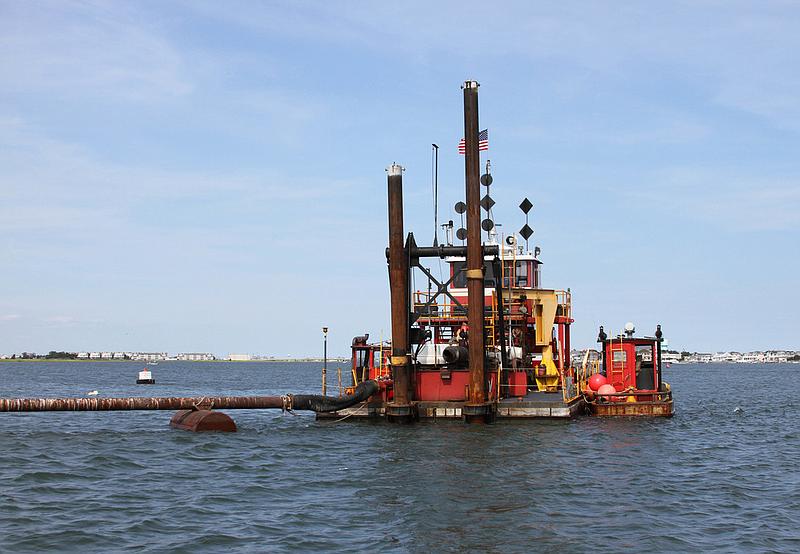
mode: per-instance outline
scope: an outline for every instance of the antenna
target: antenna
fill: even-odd
[[[433,178],[434,192],[434,236],[433,245],[434,247],[438,246],[438,242],[437,238],[438,234],[438,156],[439,146],[432,142],[432,146],[434,155],[434,174]]]

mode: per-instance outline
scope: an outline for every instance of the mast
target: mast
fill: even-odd
[[[438,155],[439,147],[434,142],[431,147],[434,148],[434,156],[435,160],[434,165],[434,233],[433,246],[438,247]]]

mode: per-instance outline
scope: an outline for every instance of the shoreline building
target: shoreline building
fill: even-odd
[[[181,353],[177,355],[177,361],[213,361],[216,359],[214,355],[210,353]]]

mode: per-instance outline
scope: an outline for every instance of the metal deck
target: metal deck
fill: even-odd
[[[569,419],[585,414],[585,403],[582,397],[576,397],[568,402],[564,402],[562,392],[546,392],[532,391],[524,396],[503,399],[495,403],[496,411],[496,419]],[[337,412],[317,413],[317,419],[385,419],[386,404],[382,402],[372,402],[368,401]],[[438,418],[459,419],[463,417],[462,410],[466,402],[462,401],[425,401],[416,403],[419,419],[431,419]]]

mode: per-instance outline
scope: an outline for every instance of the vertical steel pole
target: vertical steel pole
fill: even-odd
[[[657,372],[657,384],[656,382],[657,391],[661,392],[662,384],[663,382],[662,375],[661,354],[662,356],[661,347],[662,338],[661,335],[661,327],[659,324],[657,327],[656,339],[657,338],[656,344],[657,346],[656,352],[657,360],[657,364],[654,364],[656,368]]]
[[[403,239],[402,167],[395,163],[387,167],[388,177],[389,247],[389,263],[392,331],[391,348],[391,365],[393,384],[394,400],[387,408],[387,416],[390,420],[403,421],[410,419],[411,411],[409,400],[409,358],[407,350],[408,336],[408,311],[407,301],[408,291],[407,272]]]
[[[484,306],[485,302],[484,283],[484,270],[481,239],[480,214],[480,170],[478,104],[478,83],[470,79],[463,84],[464,106],[465,163],[467,219],[467,266],[469,345],[469,387],[468,404],[473,406],[465,409],[467,422],[484,423],[486,414],[480,406],[484,406],[486,400],[484,370],[485,342],[484,329]]]
[[[324,334],[324,352],[323,375],[323,395],[326,395],[327,389],[327,334],[328,328],[324,326],[323,330]]]
[[[434,247],[438,246],[438,153],[439,147],[434,142],[432,145],[435,151],[434,187],[434,236],[433,245]]]

